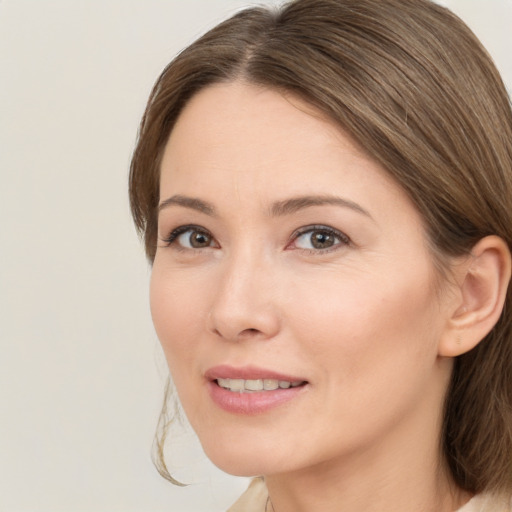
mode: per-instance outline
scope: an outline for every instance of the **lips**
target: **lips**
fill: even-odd
[[[295,376],[281,373],[271,370],[252,366],[234,367],[227,365],[220,365],[209,369],[205,372],[205,376],[208,380],[227,379],[259,380],[270,379],[279,381],[298,382],[306,382],[306,379],[299,376]]]
[[[238,414],[256,414],[265,412],[298,397],[307,388],[308,382],[301,377],[283,374],[270,370],[254,367],[241,367],[237,368],[225,365],[210,368],[205,374],[208,381],[208,388],[213,402],[227,412]]]

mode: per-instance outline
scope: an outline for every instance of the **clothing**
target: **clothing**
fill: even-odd
[[[268,495],[263,478],[254,478],[251,482],[248,488],[240,498],[227,512],[265,512]],[[512,504],[509,499],[501,498],[487,494],[482,494],[474,497],[456,512],[512,512]]]
[[[229,508],[227,512],[265,512],[268,496],[267,490],[263,478],[253,478],[248,488],[236,502]]]
[[[467,504],[460,508],[457,512],[508,512],[512,511],[512,505],[511,500],[503,497],[499,497],[488,494],[480,494],[472,498]]]

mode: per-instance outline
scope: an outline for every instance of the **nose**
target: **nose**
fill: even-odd
[[[217,288],[213,294],[213,301],[208,320],[210,330],[216,335],[226,340],[233,341],[241,341],[245,339],[270,339],[278,333],[280,328],[280,320],[276,282],[275,267],[271,262],[245,251],[244,253],[230,258],[223,262],[217,281]]]

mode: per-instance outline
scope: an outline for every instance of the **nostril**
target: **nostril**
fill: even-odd
[[[233,332],[231,336],[227,329],[225,335],[222,329],[213,329],[213,333],[217,336],[221,338],[230,339],[235,341],[237,340],[241,340],[255,338],[264,335],[262,331],[256,328],[247,328],[237,333]]]
[[[240,333],[240,336],[248,335],[248,336],[252,335],[257,334],[260,332],[258,329],[253,328],[249,328],[244,330]]]

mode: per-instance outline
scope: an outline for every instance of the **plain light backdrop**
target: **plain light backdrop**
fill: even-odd
[[[138,123],[153,81],[175,53],[219,20],[249,4],[251,0],[0,0],[0,505],[0,512],[157,512],[221,512],[243,491],[248,481],[224,475],[205,460],[191,434],[180,433],[172,445],[177,476],[194,483],[186,489],[177,488],[161,479],[151,464],[149,454],[167,372],[151,323],[147,295],[149,270],[130,220],[127,196],[127,172]],[[489,49],[512,91],[512,0],[448,0],[443,2],[465,19]]]

